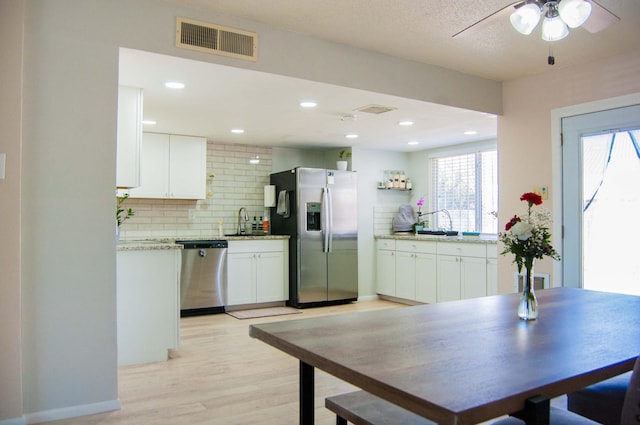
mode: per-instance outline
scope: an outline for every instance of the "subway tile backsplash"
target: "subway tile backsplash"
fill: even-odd
[[[120,236],[121,240],[129,240],[155,238],[183,238],[218,237],[218,222],[223,222],[224,234],[235,233],[237,224],[238,210],[242,207],[246,207],[252,222],[253,216],[259,217],[264,215],[263,199],[264,195],[263,187],[269,183],[269,178],[272,168],[272,148],[255,146],[217,143],[208,140],[207,145],[207,199],[200,200],[146,199],[128,199],[123,206],[134,209],[135,216],[123,223]],[[260,163],[255,165],[249,163],[249,159],[259,156]]]

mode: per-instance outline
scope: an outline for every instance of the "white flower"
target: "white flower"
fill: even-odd
[[[533,225],[525,221],[519,221],[511,227],[511,232],[520,240],[525,241],[531,237],[533,229]]]

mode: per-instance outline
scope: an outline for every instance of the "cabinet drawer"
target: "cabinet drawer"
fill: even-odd
[[[435,254],[437,251],[437,246],[436,242],[430,241],[396,241],[396,251],[405,251],[417,253],[430,253]]]
[[[266,252],[284,251],[284,241],[280,240],[260,240],[250,239],[252,240],[240,241],[229,241],[228,253]]]
[[[437,242],[437,254],[442,255],[467,256],[470,257],[486,257],[486,244],[482,243],[467,243],[445,242]]]
[[[377,249],[388,250],[395,250],[396,248],[396,242],[395,240],[387,239],[378,239],[377,242]]]

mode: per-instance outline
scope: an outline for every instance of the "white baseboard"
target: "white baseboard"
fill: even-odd
[[[378,296],[374,294],[375,295],[359,296],[357,300],[360,301],[370,301],[377,300],[378,298]]]
[[[24,417],[20,417],[22,418],[14,418],[10,419],[0,420],[0,425],[26,425],[26,422]]]
[[[121,403],[119,399],[95,403],[75,406],[25,414],[25,421],[21,424],[33,424],[77,417],[117,410],[121,410]],[[3,423],[0,423],[0,425],[7,425]]]

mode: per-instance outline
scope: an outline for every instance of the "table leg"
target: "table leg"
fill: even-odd
[[[314,368],[300,360],[300,425],[309,425],[314,424]]]
[[[535,396],[526,400],[524,409],[511,415],[525,421],[526,425],[550,425],[550,400],[548,397],[540,396]]]

